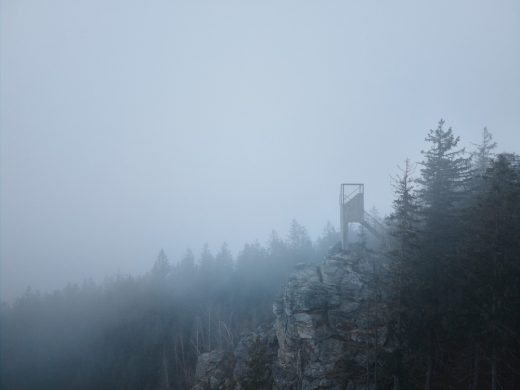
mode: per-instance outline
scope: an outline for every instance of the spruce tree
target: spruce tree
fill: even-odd
[[[406,384],[404,363],[407,346],[411,340],[409,336],[408,331],[414,324],[417,313],[415,309],[413,299],[416,288],[414,274],[416,266],[418,227],[419,220],[417,198],[414,188],[413,170],[407,158],[403,169],[399,167],[401,174],[395,178],[393,183],[395,197],[393,203],[393,212],[388,219],[390,233],[393,238],[391,245],[389,274],[390,278],[389,311],[391,330],[395,338],[396,347],[394,351],[393,362],[394,389],[405,388]]]
[[[493,151],[497,145],[493,140],[493,136],[485,126],[482,132],[482,136],[480,144],[476,145],[477,147],[473,154],[473,168],[476,175],[480,176],[484,175],[491,162],[494,155]]]
[[[507,368],[520,364],[520,314],[520,161],[517,155],[499,154],[484,174],[481,188],[472,207],[467,210],[465,239],[460,248],[460,253],[464,263],[465,289],[464,322],[468,336],[473,344],[474,356],[472,388],[477,390],[481,376],[487,377],[486,383],[491,383],[491,388],[496,389],[499,383],[507,382]],[[481,361],[490,361],[488,372],[483,372]],[[507,362],[500,367],[500,360]]]
[[[427,341],[425,390],[430,390],[433,385],[433,371],[442,371],[435,366],[442,362],[438,358],[441,354],[442,345],[449,337],[449,331],[445,327],[446,319],[456,293],[457,280],[452,279],[460,267],[454,252],[455,245],[460,235],[461,212],[470,176],[470,160],[467,156],[464,149],[458,148],[460,138],[454,135],[452,128],[444,129],[444,120],[440,120],[436,130],[430,130],[426,139],[430,146],[428,150],[422,152],[424,158],[421,164],[420,176],[417,181],[420,185],[418,193],[421,207],[422,229],[420,242],[421,248],[417,276],[422,287],[417,293],[423,315],[423,325],[424,337]]]

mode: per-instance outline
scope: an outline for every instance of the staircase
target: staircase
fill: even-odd
[[[383,244],[386,244],[386,240],[385,227],[381,221],[364,210],[364,217],[362,221],[361,220],[361,225],[364,227],[377,238],[380,239]]]
[[[383,245],[386,245],[386,236],[384,224],[378,219],[368,213],[364,209],[364,183],[342,183],[340,189],[340,215],[341,237],[341,245],[343,250],[347,249],[348,244],[349,224],[356,223],[361,225],[365,228],[374,236],[381,241]]]

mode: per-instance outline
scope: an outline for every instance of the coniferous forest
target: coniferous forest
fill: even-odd
[[[483,129],[480,143],[470,150],[464,149],[458,135],[442,121],[426,134],[421,161],[404,160],[387,189],[393,193],[393,211],[381,221],[387,230],[384,244],[362,231],[353,247],[362,253],[377,253],[385,259],[373,276],[378,299],[385,309],[381,314],[388,326],[390,345],[378,355],[374,370],[379,367],[376,389],[520,389],[520,156],[502,152],[487,129]],[[120,275],[109,277],[102,283],[87,281],[50,293],[29,290],[11,304],[4,303],[1,308],[0,375],[2,389],[188,389],[193,385],[198,354],[217,349],[225,350],[236,346],[241,333],[271,323],[273,315],[273,304],[291,273],[299,263],[319,263],[326,257],[339,251],[339,234],[331,223],[326,225],[321,236],[313,240],[302,225],[293,220],[286,238],[273,231],[268,244],[249,243],[234,258],[225,243],[214,253],[206,244],[198,258],[189,248],[182,259],[171,259],[161,250],[149,272],[141,276]]]

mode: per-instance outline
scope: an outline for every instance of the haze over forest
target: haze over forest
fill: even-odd
[[[316,238],[328,220],[338,226],[338,183],[357,180],[366,184],[366,205],[377,207],[383,216],[391,211],[390,177],[406,156],[418,162],[425,135],[442,116],[468,146],[479,141],[482,128],[488,126],[503,152],[520,150],[520,5],[517,1],[355,2],[340,1],[184,2],[2,0],[0,12],[0,172],[1,176],[0,213],[1,298],[10,302],[29,286],[46,291],[91,278],[99,280],[111,274],[141,274],[149,269],[162,248],[173,262],[179,260],[189,246],[198,254],[205,242],[215,251],[226,241],[235,255],[245,242],[266,242],[273,228],[285,237],[293,217]]]
[[[520,2],[512,0],[410,1],[270,1],[0,0],[0,389],[273,390],[438,390],[517,390],[520,386]]]

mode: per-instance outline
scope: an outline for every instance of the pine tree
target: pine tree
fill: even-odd
[[[169,261],[164,251],[164,250],[161,249],[154,264],[152,268],[151,273],[154,278],[164,278],[169,274],[170,270],[170,266]]]
[[[426,141],[430,144],[430,148],[422,152],[424,159],[421,163],[421,174],[417,181],[420,185],[418,193],[421,209],[422,222],[420,262],[417,269],[417,276],[422,287],[417,296],[422,307],[425,336],[427,341],[425,390],[430,390],[433,385],[433,374],[436,364],[440,362],[439,358],[443,341],[449,337],[444,326],[448,309],[454,300],[456,292],[457,281],[452,279],[452,275],[459,271],[460,266],[454,252],[455,245],[460,235],[461,212],[467,192],[468,183],[470,178],[470,159],[466,155],[465,150],[457,148],[460,139],[453,134],[452,128],[444,129],[444,121],[440,120],[437,129],[429,131]]]
[[[312,261],[314,257],[313,250],[312,242],[307,231],[303,225],[299,224],[296,220],[292,220],[291,225],[289,230],[288,245],[289,249],[291,250],[294,263],[304,262],[308,262]]]
[[[418,233],[419,215],[418,217],[419,209],[418,202],[414,184],[415,180],[413,177],[413,169],[408,159],[406,159],[404,168],[399,168],[402,174],[394,179],[394,188],[395,198],[393,202],[393,212],[389,219],[391,227],[391,234],[396,239],[396,243],[398,247],[400,257],[407,257],[409,252],[414,245],[413,244],[417,239]]]
[[[475,174],[479,176],[483,176],[486,170],[489,166],[494,156],[493,150],[497,147],[497,143],[493,141],[493,137],[486,127],[482,131],[482,136],[481,143],[477,145],[477,149],[473,154],[473,167]]]
[[[402,174],[394,179],[394,189],[395,197],[393,203],[393,211],[388,220],[390,233],[393,238],[389,273],[390,277],[390,294],[389,303],[392,331],[396,340],[396,347],[394,353],[394,389],[399,389],[406,385],[404,364],[406,343],[410,341],[408,337],[408,329],[413,325],[414,317],[417,313],[413,303],[414,291],[416,290],[414,274],[416,266],[415,261],[417,254],[418,225],[419,223],[417,198],[414,188],[413,170],[407,158],[403,169],[399,167]]]
[[[219,251],[215,257],[214,268],[214,273],[213,277],[216,288],[218,294],[222,293],[230,282],[233,271],[233,257],[226,243],[223,243]]]
[[[203,247],[199,260],[199,272],[204,279],[208,279],[210,278],[215,266],[215,260],[209,248],[209,246],[206,242]]]
[[[470,159],[466,155],[465,149],[456,149],[461,138],[454,135],[451,127],[444,129],[445,122],[441,119],[436,130],[430,130],[425,140],[431,145],[429,150],[422,151],[424,159],[421,163],[421,176],[416,180],[421,186],[419,194],[427,224],[439,226],[450,221],[450,216],[456,207],[460,206],[469,177]]]
[[[329,220],[324,228],[322,235],[318,239],[316,245],[317,259],[321,260],[330,254],[338,250],[339,250],[338,244],[340,243],[340,234],[335,228]]]
[[[517,155],[500,154],[491,164],[483,176],[482,187],[476,198],[476,202],[467,210],[465,239],[461,246],[460,251],[464,264],[465,273],[464,306],[464,323],[470,339],[474,346],[474,356],[472,388],[476,390],[479,386],[479,378],[482,376],[479,361],[484,360],[490,361],[489,382],[493,390],[498,387],[500,372],[505,372],[498,367],[500,358],[506,359],[510,368],[520,361],[520,331],[520,265],[520,169],[520,161]]]
[[[223,243],[220,249],[215,258],[215,263],[217,268],[221,270],[220,272],[231,273],[233,268],[233,257],[228,247],[227,243]]]
[[[182,280],[189,280],[192,284],[196,271],[195,258],[194,254],[192,250],[188,248],[185,253],[178,265],[178,273]]]

